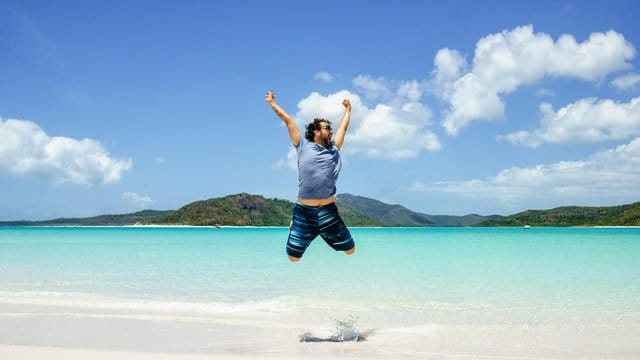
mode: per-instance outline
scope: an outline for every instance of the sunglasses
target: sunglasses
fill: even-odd
[[[332,130],[332,127],[327,125],[328,126],[320,126],[321,131],[323,129],[330,131]]]

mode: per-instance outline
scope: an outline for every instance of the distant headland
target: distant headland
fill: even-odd
[[[492,215],[484,216],[473,214],[462,216],[440,215],[431,215],[412,211],[401,205],[392,205],[373,199],[345,193],[337,195],[337,204],[342,217],[348,226],[381,227],[432,227],[455,226],[634,226],[640,226],[640,202],[624,205],[605,207],[586,207],[572,206],[560,207],[548,210],[528,210],[509,216]],[[110,214],[84,218],[62,218],[40,221],[16,221],[0,222],[0,226],[116,226],[139,225],[179,225],[202,226],[289,226],[294,203],[287,200],[266,198],[260,195],[241,193],[222,197],[192,202],[176,210],[147,210],[125,214]]]

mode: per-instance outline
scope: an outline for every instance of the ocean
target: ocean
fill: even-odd
[[[241,343],[250,351],[294,350],[300,340],[355,340],[344,331],[356,332],[363,347],[371,349],[436,354],[464,353],[501,356],[546,354],[619,356],[632,358],[640,354],[640,228],[351,228],[357,251],[351,256],[331,250],[320,237],[314,241],[298,264],[289,262],[284,251],[288,228],[95,227],[0,227],[0,343],[75,347],[73,336],[35,338],[27,333],[39,321],[49,321],[54,327],[68,319],[192,324],[216,336],[178,342],[173,345],[146,344],[170,351],[226,351]],[[241,326],[238,332],[221,330],[221,326]],[[251,328],[252,339],[237,333]]]

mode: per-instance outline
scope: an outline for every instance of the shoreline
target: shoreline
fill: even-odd
[[[142,229],[147,228],[177,228],[210,229],[271,229],[288,228],[288,226],[266,226],[244,225],[240,226],[236,225],[172,225],[156,224],[124,225],[6,225],[0,224],[0,229],[5,228],[138,228]],[[555,228],[578,229],[640,229],[640,225],[636,226],[626,225],[586,225],[578,226],[574,225],[568,226],[538,226],[534,225],[526,226],[521,226],[516,226],[349,226],[349,228],[356,229],[441,229],[454,228],[477,229],[546,229]]]
[[[109,308],[96,303],[89,308],[71,304],[35,305],[0,302],[0,358],[9,359],[35,360],[57,358],[76,360],[84,359],[159,360],[193,359],[319,359],[425,359],[533,359],[637,359],[640,355],[640,345],[634,341],[640,333],[640,327],[633,323],[609,322],[605,324],[591,323],[578,326],[566,324],[458,324],[444,322],[404,325],[382,318],[374,320],[366,316],[360,329],[365,336],[364,341],[321,342],[300,342],[301,336],[307,333],[326,339],[326,335],[334,333],[328,322],[332,317],[278,311],[232,312],[209,313],[200,310],[195,312],[188,309],[135,307]]]

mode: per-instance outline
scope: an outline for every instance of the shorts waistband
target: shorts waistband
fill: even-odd
[[[320,209],[328,207],[332,207],[336,206],[336,203],[334,202],[329,203],[329,204],[314,206],[312,206],[300,203],[301,202],[296,202],[295,205],[298,206],[309,209]]]

